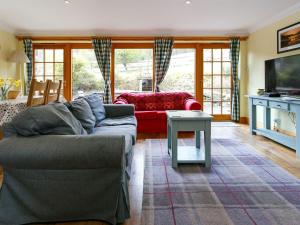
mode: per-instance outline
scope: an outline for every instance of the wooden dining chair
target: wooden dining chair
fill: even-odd
[[[62,84],[62,80],[60,80],[57,82],[55,82],[51,80],[47,80],[47,84],[46,99],[46,104],[53,102],[59,101],[61,93]]]
[[[47,82],[37,81],[36,79],[32,79],[31,83],[28,97],[27,102],[27,106],[29,107],[38,105],[42,105],[46,104],[46,102]]]

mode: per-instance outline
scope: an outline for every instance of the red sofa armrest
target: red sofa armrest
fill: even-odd
[[[115,100],[114,103],[115,104],[128,104],[127,100],[123,98],[119,98]]]
[[[202,108],[200,103],[194,99],[187,99],[185,102],[185,107],[184,105],[185,110],[201,110],[201,108]]]

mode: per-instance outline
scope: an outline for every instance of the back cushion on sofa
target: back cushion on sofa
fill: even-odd
[[[40,106],[31,107],[20,113],[10,122],[11,128],[13,128],[17,134],[24,136],[43,135],[75,135],[86,134],[86,132],[80,123],[63,103],[54,103],[51,104]]]
[[[84,98],[86,100],[90,107],[96,119],[96,125],[95,123],[96,127],[101,121],[105,119],[105,109],[103,105],[102,98],[100,94],[95,93],[84,97],[81,98]]]
[[[165,110],[183,110],[184,108],[186,99],[193,98],[193,96],[185,92],[160,92],[158,93],[142,93],[144,94],[138,93],[125,93],[118,96],[115,102],[120,98],[120,99],[124,99],[130,104],[134,104],[135,106],[135,110],[138,111],[144,111]]]
[[[89,134],[93,132],[95,125],[96,119],[89,105],[85,99],[83,98],[78,98],[80,99],[76,99],[73,101],[64,103],[76,118],[77,119],[79,120],[83,127]]]

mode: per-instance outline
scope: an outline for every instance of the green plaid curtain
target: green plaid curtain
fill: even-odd
[[[33,74],[33,47],[32,40],[27,38],[28,39],[24,39],[23,41],[25,53],[30,61],[29,63],[26,63],[26,67],[27,77],[25,77],[24,94],[28,94],[29,89]]]
[[[232,110],[231,119],[234,121],[239,121],[240,119],[240,101],[239,86],[238,67],[239,63],[240,45],[240,40],[238,39],[234,39],[230,41],[232,42],[231,43],[230,47],[231,51],[231,61],[232,67],[233,85],[232,104]]]
[[[93,39],[92,41],[94,50],[99,67],[105,82],[104,91],[103,102],[106,104],[112,103],[111,90],[110,72],[111,68],[110,64],[111,60],[111,48],[112,44],[111,43],[111,39],[103,38],[99,39]]]
[[[172,53],[173,44],[174,42],[172,38],[160,38],[155,40],[155,46],[154,50],[155,58],[155,79],[156,77],[155,90],[157,92],[159,92],[159,86],[162,82],[168,70]]]

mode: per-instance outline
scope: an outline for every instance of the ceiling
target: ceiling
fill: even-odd
[[[247,34],[256,29],[290,14],[295,12],[300,11],[300,5],[299,0],[191,0],[191,4],[187,5],[184,0],[70,0],[71,4],[65,4],[64,0],[0,0],[0,29],[9,30],[16,34],[31,35],[126,35],[240,35]]]

